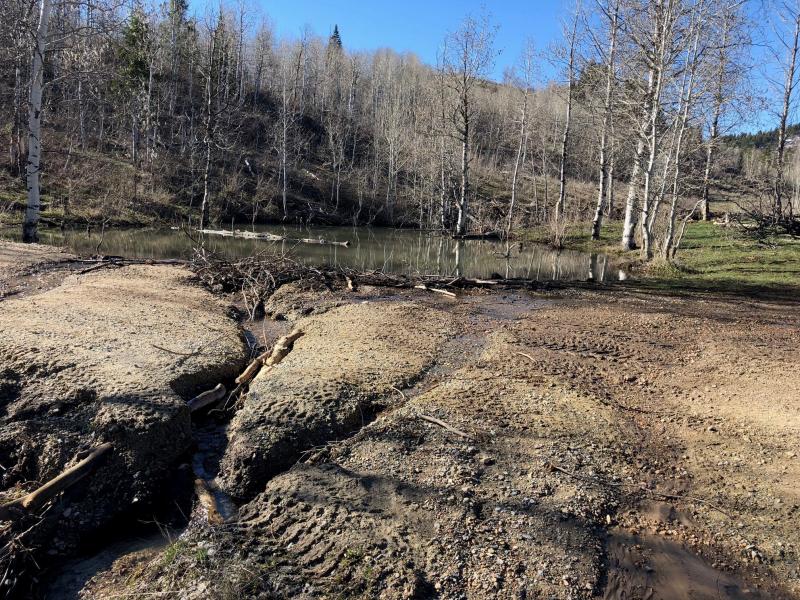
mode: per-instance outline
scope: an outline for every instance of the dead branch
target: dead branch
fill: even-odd
[[[453,290],[479,288],[540,290],[552,287],[552,283],[526,279],[478,279],[429,276],[411,276],[387,273],[379,271],[362,271],[336,266],[313,267],[298,263],[286,255],[267,252],[233,261],[217,255],[203,248],[197,248],[191,262],[191,268],[203,284],[212,291],[233,294],[242,294],[252,316],[275,291],[284,285],[296,282],[309,287],[333,291],[338,286],[343,289],[356,289],[356,280],[359,285],[408,289],[417,288],[451,297],[456,297]]]
[[[151,344],[151,346],[159,350],[175,355],[188,357],[197,355],[200,351],[195,351],[187,353],[183,352],[175,351],[155,344]]]
[[[413,286],[417,289],[433,292],[453,298],[457,298],[456,294],[452,292],[438,288],[433,288],[423,284]]]
[[[264,366],[274,366],[281,362],[289,353],[292,349],[295,341],[304,335],[304,331],[296,329],[288,334],[280,338],[276,343],[268,358],[264,359]]]
[[[225,397],[226,393],[226,389],[224,385],[220,383],[212,389],[203,392],[188,402],[188,407],[192,413],[200,410],[209,405],[219,401]]]
[[[242,385],[247,384],[255,377],[262,367],[270,367],[276,365],[281,362],[292,349],[295,341],[305,334],[302,330],[296,329],[288,334],[278,339],[271,351],[266,352],[255,358],[240,376],[235,380],[237,384]]]
[[[407,399],[407,397],[405,393],[401,390],[395,386],[391,386],[391,389],[401,396],[401,397],[405,402]]]
[[[5,504],[0,509],[0,520],[11,520],[14,510],[25,510],[31,512],[36,510],[60,493],[64,491],[87,475],[104,454],[111,450],[112,444],[107,442],[94,449],[90,454],[73,466],[65,470],[59,475],[34,491],[20,498]]]
[[[468,439],[472,439],[472,436],[451,426],[445,422],[435,417],[428,415],[422,414],[418,414],[419,418],[443,428],[448,431],[463,438]]]

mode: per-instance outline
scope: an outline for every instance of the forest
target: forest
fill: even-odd
[[[575,5],[564,19],[562,40],[539,49],[532,39],[500,82],[488,78],[498,53],[491,14],[468,15],[442,39],[437,64],[424,64],[412,54],[348,51],[346,23],[325,38],[308,31],[293,39],[277,39],[267,17],[244,5],[211,5],[191,15],[186,1],[172,0],[165,4],[8,0],[0,8],[0,121],[5,143],[0,210],[13,222],[25,221],[26,239],[35,239],[38,218],[52,225],[98,224],[263,223],[371,224],[446,230],[458,234],[547,226],[557,246],[570,223],[592,221],[592,238],[599,238],[605,217],[624,221],[620,242],[625,249],[640,248],[644,258],[672,256],[688,220],[712,218],[717,185],[734,181],[739,190],[734,211],[763,226],[796,229],[800,167],[792,147],[800,12],[792,2],[770,12],[772,75],[768,89],[755,90],[748,84],[755,75],[753,48],[759,42],[752,5],[734,0],[606,0]],[[741,132],[758,106],[768,106],[775,131],[762,142],[747,143]]]

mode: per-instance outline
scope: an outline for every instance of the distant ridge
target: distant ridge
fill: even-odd
[[[778,142],[778,128],[768,131],[760,131],[756,133],[748,134],[745,133],[734,135],[725,136],[723,139],[727,144],[744,149],[767,149],[774,148]],[[787,147],[794,147],[800,145],[800,123],[787,127]]]

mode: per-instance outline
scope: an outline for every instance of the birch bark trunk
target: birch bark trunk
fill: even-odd
[[[615,76],[615,60],[617,29],[619,10],[619,0],[614,4],[610,33],[608,63],[607,68],[603,121],[599,152],[599,189],[591,236],[593,240],[599,240],[607,196],[607,187],[609,183],[609,169],[607,151],[612,105],[613,91]]]
[[[40,0],[40,16],[36,34],[36,43],[32,60],[28,127],[29,131],[28,140],[28,156],[26,168],[27,200],[27,206],[23,226],[23,242],[32,243],[38,242],[38,224],[41,205],[40,186],[41,144],[41,117],[43,82],[44,60],[51,7],[51,0]]]

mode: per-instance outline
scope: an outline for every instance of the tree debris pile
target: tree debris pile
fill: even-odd
[[[406,289],[414,288],[453,298],[457,297],[454,291],[475,288],[544,290],[558,284],[554,282],[542,282],[534,280],[502,278],[482,279],[428,275],[409,275],[391,274],[381,271],[361,271],[340,266],[311,266],[300,263],[286,254],[266,252],[237,260],[231,260],[198,247],[194,251],[190,267],[204,286],[216,293],[240,294],[251,317],[263,311],[264,304],[278,289],[287,284],[296,283],[302,288],[316,291],[355,290],[360,285]]]

